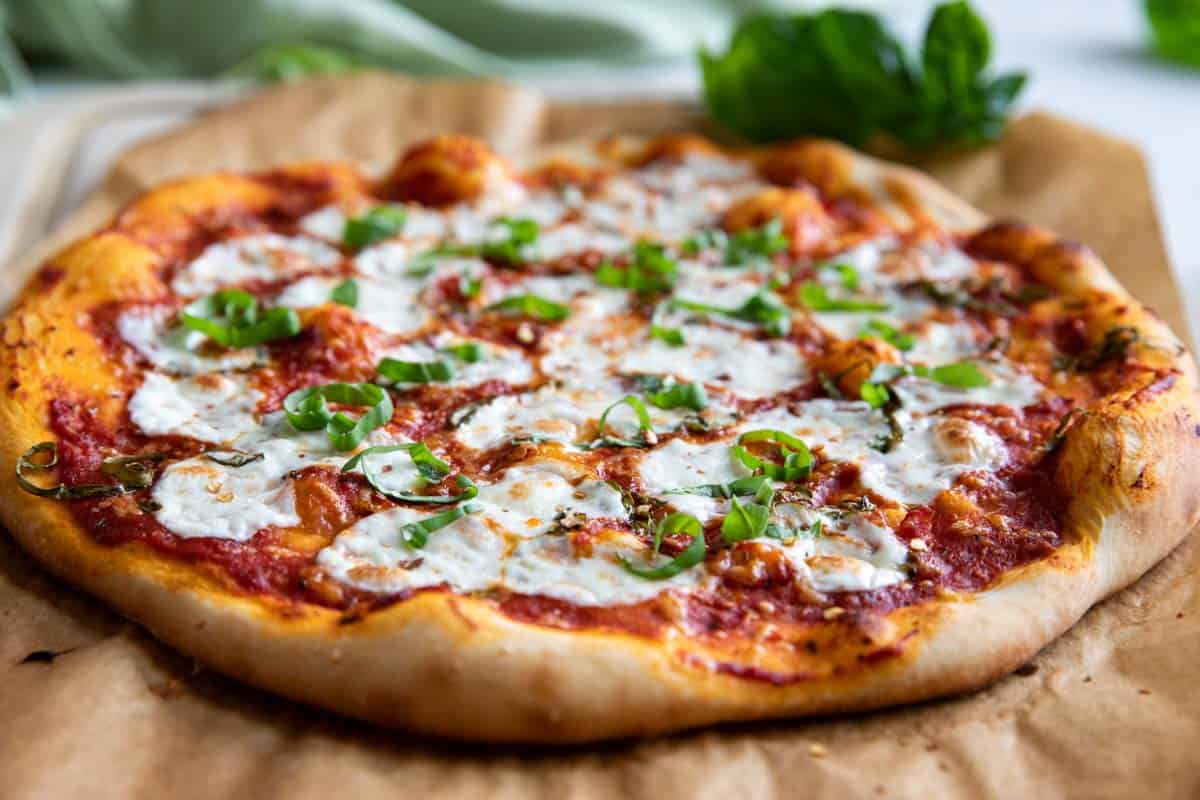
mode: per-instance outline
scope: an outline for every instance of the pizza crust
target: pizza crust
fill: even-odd
[[[562,743],[654,734],[718,722],[862,710],[971,690],[1010,672],[1075,623],[1093,604],[1134,581],[1173,548],[1200,519],[1200,420],[1193,363],[1167,327],[1135,303],[1092,254],[1033,228],[1011,225],[990,230],[996,252],[1028,264],[1040,280],[1061,291],[1082,295],[1101,290],[1108,295],[1104,324],[1133,324],[1157,344],[1154,358],[1182,373],[1172,387],[1148,398],[1114,396],[1068,432],[1056,480],[1073,497],[1067,516],[1072,541],[1050,558],[1011,572],[986,592],[893,611],[888,620],[915,635],[901,655],[843,676],[778,686],[715,672],[682,636],[658,641],[598,630],[567,631],[517,622],[475,599],[431,591],[348,623],[334,610],[312,607],[285,615],[273,602],[232,594],[208,573],[162,560],[140,543],[111,549],[94,543],[60,504],[24,495],[11,480],[0,482],[1,518],[23,547],[56,574],[105,600],[163,640],[218,671],[289,697],[374,722],[451,738]],[[92,368],[100,357],[95,339],[79,330],[73,314],[97,297],[151,292],[156,253],[115,232],[92,237],[51,261],[62,273],[52,282],[37,278],[5,325],[0,378],[55,374],[65,385],[102,393],[118,378]],[[952,230],[978,227],[985,217],[921,174],[862,156],[835,145],[816,143],[822,179],[874,195],[889,216],[929,216]],[[248,206],[270,201],[236,179],[219,177],[169,186],[150,194],[122,216],[171,247],[179,216],[154,214],[155,207],[194,211],[220,203],[220,185],[235,186]],[[50,397],[44,388],[26,384],[0,399],[0,455],[8,465],[32,442],[49,438],[41,416]]]

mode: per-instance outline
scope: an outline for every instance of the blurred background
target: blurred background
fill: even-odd
[[[867,146],[883,140],[909,150],[978,146],[1002,134],[1005,119],[1028,108],[1046,109],[1136,143],[1149,159],[1169,251],[1194,320],[1200,310],[1200,155],[1200,0],[981,0],[947,3],[901,0],[831,4],[782,0],[133,0],[0,0],[0,263],[12,258],[69,214],[98,182],[114,155],[141,138],[183,123],[198,112],[244,94],[262,83],[373,66],[421,75],[494,76],[563,98],[692,98],[732,132],[758,140],[816,133]],[[48,178],[39,166],[51,153],[68,165],[50,201],[29,187]]]

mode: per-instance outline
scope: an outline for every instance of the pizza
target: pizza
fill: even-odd
[[[722,148],[696,135],[609,138],[512,161],[472,138],[448,134],[410,147],[386,173],[339,163],[302,163],[255,174],[216,174],[170,182],[136,199],[107,225],[42,264],[5,320],[0,345],[0,519],[29,554],[205,665],[283,696],[398,728],[446,737],[500,741],[569,742],[660,733],[720,722],[872,709],[975,689],[1017,668],[1103,598],[1138,578],[1186,535],[1200,514],[1200,426],[1193,361],[1169,328],[1131,298],[1089,250],[1024,223],[990,221],[919,174],[816,139],[750,149]]]

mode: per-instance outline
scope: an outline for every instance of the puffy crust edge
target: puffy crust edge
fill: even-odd
[[[23,547],[60,577],[108,601],[161,639],[220,671],[283,695],[371,721],[452,738],[562,743],[665,732],[717,722],[870,709],[974,689],[1008,673],[1071,626],[1091,605],[1132,582],[1180,541],[1200,517],[1200,454],[1194,368],[1183,349],[1159,353],[1181,376],[1172,387],[1142,402],[1133,396],[1114,399],[1068,435],[1058,479],[1078,491],[1068,515],[1076,540],[1047,560],[1013,572],[987,591],[917,609],[920,634],[902,654],[846,677],[777,686],[718,673],[686,659],[686,636],[656,641],[605,631],[565,631],[515,622],[479,600],[429,592],[346,625],[329,609],[287,615],[269,601],[231,594],[197,570],[162,560],[138,545],[107,549],[90,540],[61,505],[23,495],[11,480],[0,482],[3,520]],[[883,192],[902,209],[922,211],[953,230],[981,223],[982,216],[922,175],[828,145],[834,158],[848,158],[856,184]],[[1111,313],[1167,342],[1176,342],[1164,325],[1135,304],[1093,256],[1054,240],[1043,245],[1075,265],[1062,275],[1036,259],[1031,266],[1043,281],[1070,292],[1099,287],[1116,300]],[[0,399],[0,453],[7,463],[47,432],[30,405],[9,396]],[[0,360],[0,379],[12,376],[17,357],[9,341]],[[52,301],[60,292],[33,288],[23,302],[34,306]],[[95,258],[75,258],[76,270],[99,267]],[[58,356],[48,355],[38,364],[49,375]],[[1114,480],[1083,483],[1099,469]],[[130,242],[129,261],[148,257]]]

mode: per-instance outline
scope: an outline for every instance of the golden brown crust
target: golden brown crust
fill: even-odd
[[[1073,624],[1091,605],[1133,581],[1177,544],[1200,518],[1200,428],[1194,367],[1169,330],[1133,301],[1091,254],[1034,228],[995,225],[974,240],[980,252],[1024,263],[1045,284],[1094,304],[1091,336],[1113,325],[1132,325],[1144,332],[1137,358],[1174,375],[1171,385],[1134,387],[1107,398],[1069,430],[1055,478],[1067,494],[1070,541],[1050,558],[1010,572],[987,592],[894,611],[872,635],[900,653],[869,668],[779,686],[722,673],[706,664],[706,651],[681,636],[658,640],[598,630],[566,631],[517,622],[480,600],[430,591],[347,624],[337,611],[312,606],[283,608],[270,601],[233,594],[207,573],[161,559],[140,543],[114,548],[97,545],[58,502],[28,497],[11,481],[0,481],[1,518],[23,547],[61,577],[103,598],[168,642],[222,672],[288,696],[373,721],[459,738],[516,741],[567,742],[656,733],[723,721],[867,709],[973,689],[1007,673]],[[253,179],[219,175],[165,186],[122,213],[113,230],[84,241],[54,258],[55,281],[34,281],[3,326],[0,380],[11,389],[0,401],[0,461],[10,465],[29,443],[51,438],[44,415],[52,394],[42,378],[55,374],[59,389],[99,398],[121,380],[121,370],[78,325],[77,313],[103,299],[153,296],[164,288],[153,272],[161,251],[187,235],[192,219],[229,210],[229,197],[248,208],[265,208],[278,201],[278,191]],[[954,231],[976,227],[984,218],[928,179],[907,169],[885,165],[826,142],[806,142],[783,159],[789,180],[874,197],[881,212],[915,224],[930,220]],[[701,147],[694,139],[678,138],[657,146],[667,155]],[[421,171],[398,168],[391,178],[401,187]],[[850,619],[830,622],[830,628],[855,625]],[[454,197],[474,189],[447,188]]]

